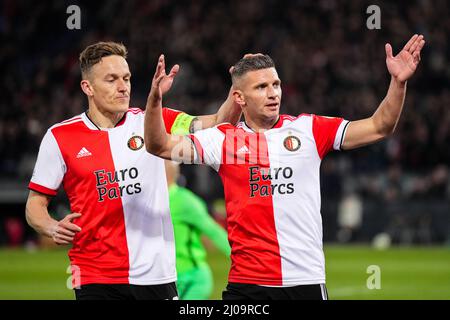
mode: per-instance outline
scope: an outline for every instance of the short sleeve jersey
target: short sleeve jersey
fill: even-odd
[[[146,152],[144,145],[144,111],[137,108],[130,108],[115,128],[100,130],[85,113],[53,126],[46,133],[42,141],[29,189],[50,196],[56,195],[58,189],[62,185],[69,199],[71,212],[82,213],[81,217],[74,220],[82,229],[75,237],[72,247],[69,251],[74,285],[82,285],[90,283],[152,285],[176,281],[174,238],[169,209],[167,185],[163,160]],[[163,116],[167,132],[186,132],[193,117],[172,109],[163,108]]]
[[[322,245],[322,223],[320,209],[321,203],[319,171],[322,158],[331,150],[340,150],[348,122],[341,118],[332,118],[309,114],[303,114],[297,117],[282,114],[273,128],[262,133],[254,133],[243,121],[236,126],[224,124],[208,129],[199,131],[190,136],[195,146],[196,154],[196,161],[209,165],[219,173],[223,183],[226,203],[228,236],[232,250],[229,282],[246,283],[273,286],[286,286],[325,283],[325,266]]]

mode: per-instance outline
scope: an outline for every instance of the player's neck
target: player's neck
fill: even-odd
[[[262,132],[266,131],[270,129],[275,125],[279,118],[279,115],[273,118],[257,118],[245,117],[245,122],[247,126],[255,132]]]
[[[98,108],[90,106],[88,111],[86,113],[90,120],[99,128],[114,128],[117,124],[122,118],[124,114],[123,112],[117,113],[113,113],[106,111],[100,111]]]

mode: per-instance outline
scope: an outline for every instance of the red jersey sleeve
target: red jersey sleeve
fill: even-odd
[[[167,133],[171,133],[171,129],[176,120],[176,118],[183,112],[169,108],[163,108],[162,110],[162,114],[165,125],[166,131]]]
[[[162,113],[163,119],[165,124],[166,132],[170,134],[184,135],[189,134],[190,127],[192,122],[195,118],[195,117],[187,114],[183,112],[169,108],[163,108]]]
[[[340,150],[343,140],[345,132],[346,127],[349,122],[342,118],[332,117],[327,117],[315,115],[312,115],[312,130],[318,153],[321,159],[329,152],[332,150]]]

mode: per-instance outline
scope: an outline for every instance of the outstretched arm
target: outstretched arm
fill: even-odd
[[[420,53],[425,43],[423,35],[414,35],[403,48],[399,54],[393,56],[391,44],[386,44],[385,48],[386,52],[386,62],[388,70],[391,76],[391,82],[386,96],[372,116],[368,118],[356,121],[352,121],[348,126],[342,148],[346,150],[352,149],[367,145],[383,139],[394,132],[403,108],[406,92],[407,81],[415,72],[420,61]]]
[[[189,163],[193,162],[194,153],[191,141],[186,136],[171,135],[166,133],[165,127],[162,114],[162,95],[169,90],[172,84],[179,67],[176,65],[172,68],[170,73],[167,75],[165,69],[165,61],[162,54],[159,58],[155,73],[153,78],[150,92],[147,101],[145,117],[144,130],[145,145],[148,152],[165,159],[170,159],[182,162]]]

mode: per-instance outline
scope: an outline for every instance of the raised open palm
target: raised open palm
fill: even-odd
[[[160,55],[158,62],[157,69],[153,80],[157,80],[158,85],[162,95],[169,91],[173,83],[174,78],[177,73],[178,73],[179,69],[179,65],[174,65],[171,70],[169,74],[166,74],[165,65],[165,60],[164,55]]]
[[[165,69],[165,62],[164,55],[160,55],[154,76],[153,76],[151,88],[147,101],[147,107],[150,105],[157,105],[157,103],[161,103],[162,97],[171,87],[175,76],[179,70],[179,65],[174,65],[171,70],[167,76]]]
[[[404,82],[408,80],[414,73],[420,61],[420,52],[424,46],[425,42],[423,35],[417,35],[417,34],[412,37],[400,52],[395,56],[393,56],[392,48],[389,43],[385,45],[386,53],[386,63],[389,73],[400,82]]]

